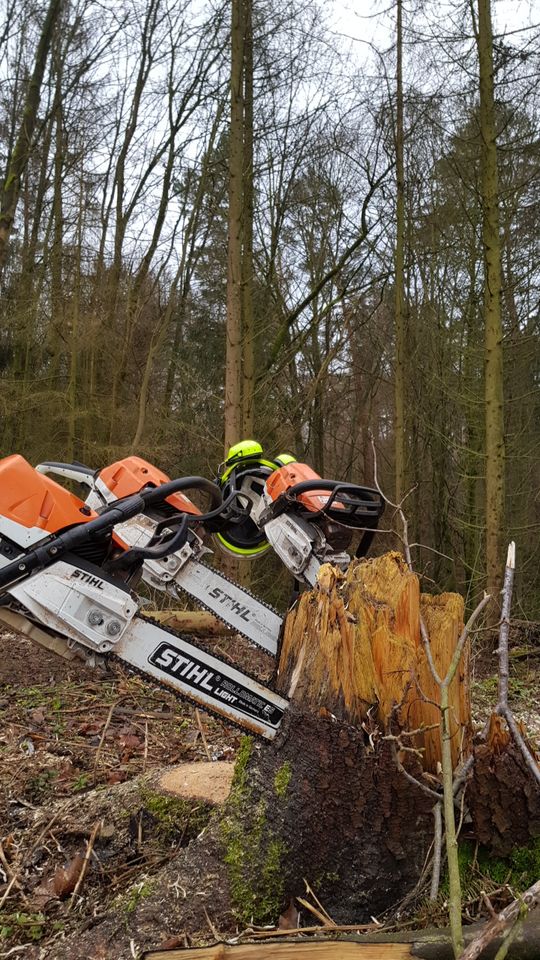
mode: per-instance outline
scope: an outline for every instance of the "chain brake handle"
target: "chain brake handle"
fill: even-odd
[[[179,511],[157,523],[155,531],[149,543],[143,547],[133,547],[111,561],[107,565],[107,569],[113,572],[117,570],[135,569],[146,560],[156,560],[169,556],[182,548],[188,540],[190,525],[211,524],[212,520],[220,516],[229,504],[223,501],[220,491],[216,484],[201,477],[188,477],[173,481],[142,491],[141,495],[146,501],[146,508],[158,505],[174,492],[182,490],[201,490],[209,495],[212,509],[204,514],[190,514]]]

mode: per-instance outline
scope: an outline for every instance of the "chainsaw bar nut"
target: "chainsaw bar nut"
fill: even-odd
[[[93,608],[88,612],[87,616],[87,620],[90,625],[95,627],[98,626],[102,626],[104,622],[104,618],[103,614],[99,609]]]

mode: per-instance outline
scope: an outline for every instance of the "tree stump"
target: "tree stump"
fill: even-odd
[[[280,734],[269,747],[254,750],[240,762],[232,800],[223,823],[223,836],[234,910],[244,921],[269,922],[292,897],[303,894],[307,880],[336,923],[364,922],[388,909],[406,894],[417,881],[432,837],[432,799],[403,776],[396,762],[396,754],[411,774],[421,778],[423,769],[434,772],[440,758],[439,729],[418,733],[413,739],[421,754],[410,753],[411,738],[397,739],[401,731],[429,727],[440,718],[435,707],[427,701],[434,693],[420,637],[419,620],[421,605],[430,627],[434,659],[440,671],[446,669],[462,626],[463,601],[455,595],[421,599],[418,578],[409,571],[400,554],[391,553],[372,560],[353,562],[345,575],[327,565],[321,569],[316,589],[304,594],[287,618],[277,675],[277,690],[291,701]],[[465,669],[460,670],[452,689],[452,705],[456,720],[455,757],[470,745],[470,714]]]
[[[466,799],[473,823],[475,837],[495,855],[506,857],[514,847],[525,845],[540,835],[540,790],[519,749],[513,740],[502,717],[492,714],[486,739],[479,739],[474,745],[474,764],[471,778],[467,786]],[[533,756],[535,750],[529,745]]]
[[[439,716],[430,702],[434,690],[427,669],[419,628],[421,608],[429,624],[435,662],[441,672],[445,669],[462,625],[463,601],[451,594],[421,599],[418,578],[409,571],[400,554],[389,553],[379,558],[353,562],[345,575],[328,565],[322,568],[316,589],[303,594],[287,618],[275,686],[291,702],[276,738],[268,744],[245,736],[237,759],[231,793],[202,835],[156,877],[155,887],[127,918],[108,917],[99,927],[106,956],[128,959],[130,937],[140,949],[157,946],[168,938],[202,931],[240,929],[250,923],[275,923],[293,898],[306,895],[306,881],[335,923],[364,923],[398,903],[418,881],[433,834],[432,798],[404,776],[396,760],[417,779],[434,772],[440,755],[438,731],[428,729]],[[460,670],[451,693],[456,726],[455,755],[469,747],[470,729],[466,673]],[[55,960],[88,956],[87,934],[58,951]]]

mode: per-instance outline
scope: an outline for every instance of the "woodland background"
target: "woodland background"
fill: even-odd
[[[531,20],[499,35],[494,4],[494,34],[485,50],[494,66],[493,124],[498,178],[495,188],[500,248],[500,332],[490,346],[486,316],[486,155],[491,113],[478,77],[482,51],[481,18],[490,4],[430,3],[365,4],[359,12],[382,20],[380,47],[339,34],[330,6],[321,2],[161,0],[50,0],[55,14],[39,104],[0,280],[0,454],[21,453],[31,461],[75,458],[97,467],[134,451],[171,473],[213,475],[227,443],[253,433],[269,451],[291,450],[324,475],[373,484],[372,433],[377,451],[379,479],[388,496],[414,488],[407,501],[417,568],[441,588],[458,589],[473,606],[486,583],[486,529],[498,545],[516,539],[519,571],[514,615],[540,619],[540,463],[539,235],[540,211],[540,24],[531,3]],[[6,191],[47,6],[30,0],[4,0],[0,36],[0,170]],[[504,442],[490,434],[486,370],[494,350],[503,356],[494,373],[504,416]],[[495,461],[502,507],[490,516],[486,501],[486,479]],[[239,238],[241,275],[234,278],[230,238]]]

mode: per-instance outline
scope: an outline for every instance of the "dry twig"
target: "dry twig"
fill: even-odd
[[[252,939],[263,939],[286,936],[289,937],[298,934],[315,933],[319,933],[323,930],[332,930],[332,932],[366,932],[372,930],[380,930],[383,925],[378,923],[339,925],[325,923],[322,925],[300,927],[292,929],[255,930],[249,928],[240,936],[248,936]]]
[[[437,899],[439,887],[442,853],[442,843],[443,837],[441,800],[433,807],[434,825],[434,848],[432,866],[432,874],[429,898],[433,901]]]
[[[522,895],[487,923],[479,936],[475,938],[461,954],[459,960],[476,960],[490,943],[514,925],[515,921],[520,919],[525,913],[540,903],[540,879]]]
[[[106,734],[110,725],[114,711],[118,705],[126,697],[121,697],[111,704],[111,705],[104,725],[94,759],[93,772],[93,778],[95,783],[97,769]]]
[[[206,739],[203,728],[199,710],[195,707],[195,715],[197,724],[201,737],[202,741],[208,760],[211,761],[212,757],[210,753]]]
[[[220,935],[212,921],[208,913],[207,909],[203,906],[205,917],[210,930],[216,941],[220,942],[221,938]]]
[[[26,853],[24,854],[17,870],[14,871],[6,889],[0,901],[0,910],[7,899],[13,887],[18,881],[24,866],[28,861],[35,849],[36,849],[58,819],[69,807],[72,802],[72,797],[57,810],[51,819],[47,823],[43,830],[39,834],[37,838]]]
[[[499,661],[499,688],[498,693],[499,699],[494,712],[504,717],[513,738],[520,750],[527,766],[536,780],[540,785],[540,768],[520,731],[508,702],[509,660],[509,637],[511,605],[515,567],[515,542],[510,542],[508,550],[502,594],[503,598],[499,635],[498,651]]]
[[[8,885],[13,875],[13,871],[7,860],[3,846],[0,840],[0,861],[3,867]],[[21,898],[26,905],[28,905],[28,900],[26,896],[22,885],[15,874],[15,884],[19,891]]]
[[[307,880],[303,877],[306,888],[306,893],[311,896],[322,913],[326,918],[327,922],[334,926],[336,925],[334,920],[330,916],[311,887]]]
[[[85,876],[96,839],[102,827],[102,821],[97,821],[88,840],[85,853],[81,867],[80,873],[73,891],[71,900],[68,909],[68,913],[75,902],[75,898],[81,888]]]
[[[149,733],[148,726],[148,721],[146,718],[145,723],[145,736],[144,743],[143,764],[142,769],[143,773],[146,771],[148,758]]]

